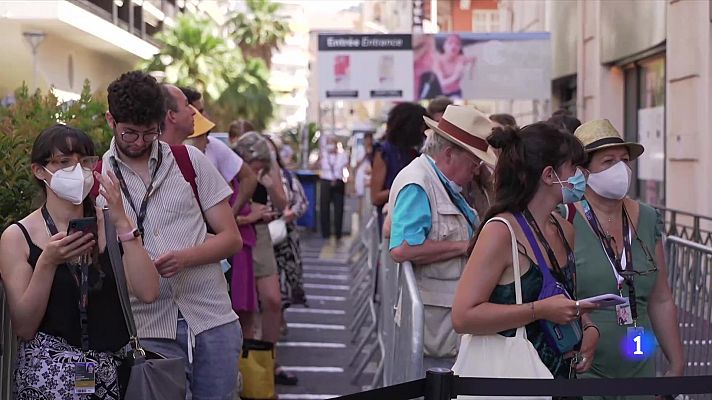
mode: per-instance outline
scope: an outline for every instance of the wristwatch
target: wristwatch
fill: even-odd
[[[134,228],[134,229],[130,231],[125,233],[117,234],[117,236],[120,242],[125,242],[133,240],[139,237],[140,233],[138,229]]]

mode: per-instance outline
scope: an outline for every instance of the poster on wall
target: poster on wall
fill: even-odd
[[[638,160],[638,179],[662,182],[664,182],[664,165],[665,159],[664,146],[665,128],[664,113],[664,106],[657,107],[638,109],[638,139],[640,144],[644,146],[645,150]]]
[[[442,95],[455,99],[549,99],[551,94],[551,46],[549,33],[444,33],[440,34],[413,34],[413,55],[414,91],[416,100],[429,99]]]
[[[354,34],[320,34],[318,38],[319,86],[320,100],[378,100],[409,101],[414,98],[412,68],[413,62],[412,35],[408,34],[399,35],[381,34],[376,35]]]

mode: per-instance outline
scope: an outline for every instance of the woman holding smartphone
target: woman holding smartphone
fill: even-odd
[[[591,322],[586,314],[597,305],[575,301],[576,286],[575,265],[573,258],[573,229],[559,216],[553,213],[558,204],[578,202],[585,189],[585,178],[577,165],[584,160],[583,149],[577,139],[547,123],[536,123],[520,129],[512,127],[495,128],[488,140],[489,145],[501,151],[495,171],[495,201],[484,217],[482,227],[477,235],[474,248],[456,290],[452,314],[453,327],[460,334],[514,336],[516,329],[525,325],[527,337],[554,378],[568,379],[589,368],[589,364],[581,363],[576,350],[577,344],[563,350],[553,347],[540,320],[567,326],[581,318],[584,325]],[[522,304],[516,304],[514,267],[512,255],[510,232],[507,226],[501,222],[487,223],[493,216],[507,219],[513,227],[518,245],[522,299]],[[561,293],[544,298],[540,296],[547,282],[547,276],[552,276],[562,287]],[[587,342],[591,348],[581,349],[581,353],[594,350],[598,339],[596,330],[588,330],[582,335],[591,336]]]
[[[118,358],[114,355],[128,343],[129,338],[105,241],[118,239],[105,237],[103,215],[88,196],[95,178],[101,182],[100,194],[107,200],[111,221],[116,227],[123,249],[123,260],[129,290],[141,301],[151,303],[159,295],[159,276],[141,241],[125,212],[118,182],[111,172],[105,177],[92,172],[98,160],[92,140],[81,130],[58,124],[44,130],[35,140],[31,155],[31,170],[47,197],[42,206],[5,230],[0,241],[0,271],[8,299],[13,327],[20,340],[14,386],[15,399],[119,399]],[[67,233],[71,225],[83,229]],[[83,218],[91,218],[78,225],[76,220]]]

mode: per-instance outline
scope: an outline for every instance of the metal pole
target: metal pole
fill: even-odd
[[[431,368],[426,373],[426,379],[424,400],[449,400],[453,398],[454,380],[454,372],[448,369],[442,368]]]
[[[332,101],[331,108],[331,130],[332,135],[335,135],[336,133],[336,119],[335,114],[336,102],[334,101]]]
[[[302,128],[302,152],[301,169],[304,170],[308,169],[309,147],[310,142],[309,133],[309,124],[305,123]]]

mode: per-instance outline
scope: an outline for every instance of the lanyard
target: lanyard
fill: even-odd
[[[561,268],[556,257],[547,240],[544,236],[538,225],[536,221],[529,210],[526,207],[523,212],[523,213],[528,223],[534,231],[545,250],[551,264],[553,270],[558,273],[561,273]]]
[[[525,208],[522,213],[524,216],[544,248],[550,261],[552,268],[559,278],[564,276],[563,272],[554,253],[533,216],[529,210]],[[573,252],[566,240],[562,230],[555,218],[553,221],[563,242],[567,255],[567,268],[575,268],[575,257]],[[572,288],[569,288],[572,296],[576,296],[576,284],[575,279],[572,279]],[[575,276],[575,269],[572,273],[572,276]],[[535,243],[531,243],[532,246],[537,244]]]
[[[137,217],[137,228],[141,236],[144,237],[144,230],[143,223],[146,216],[148,200],[153,188],[156,174],[162,163],[162,151],[160,143],[158,143],[158,159],[154,171],[152,172],[151,179],[141,203],[138,212],[137,210],[130,192],[115,157],[111,155],[110,159],[115,175],[119,181],[120,187],[129,204]]]
[[[624,248],[625,266],[622,265],[622,260],[618,257],[612,244],[610,235],[604,235],[599,221],[588,201],[584,198],[582,205],[585,216],[601,244],[611,264],[620,294],[622,295],[622,285],[623,281],[628,287],[628,292],[632,318],[637,324],[637,306],[635,288],[632,275],[627,274],[623,271],[634,269],[632,258],[632,237],[628,214],[624,205],[622,211],[622,226],[624,237]]]
[[[81,347],[85,351],[89,350],[88,319],[87,306],[88,308],[88,286],[89,264],[81,261],[76,269],[72,274],[80,290],[80,296],[78,304],[80,315]],[[56,225],[48,211],[46,205],[44,205],[41,210],[47,228],[52,236],[57,234],[58,232]]]

